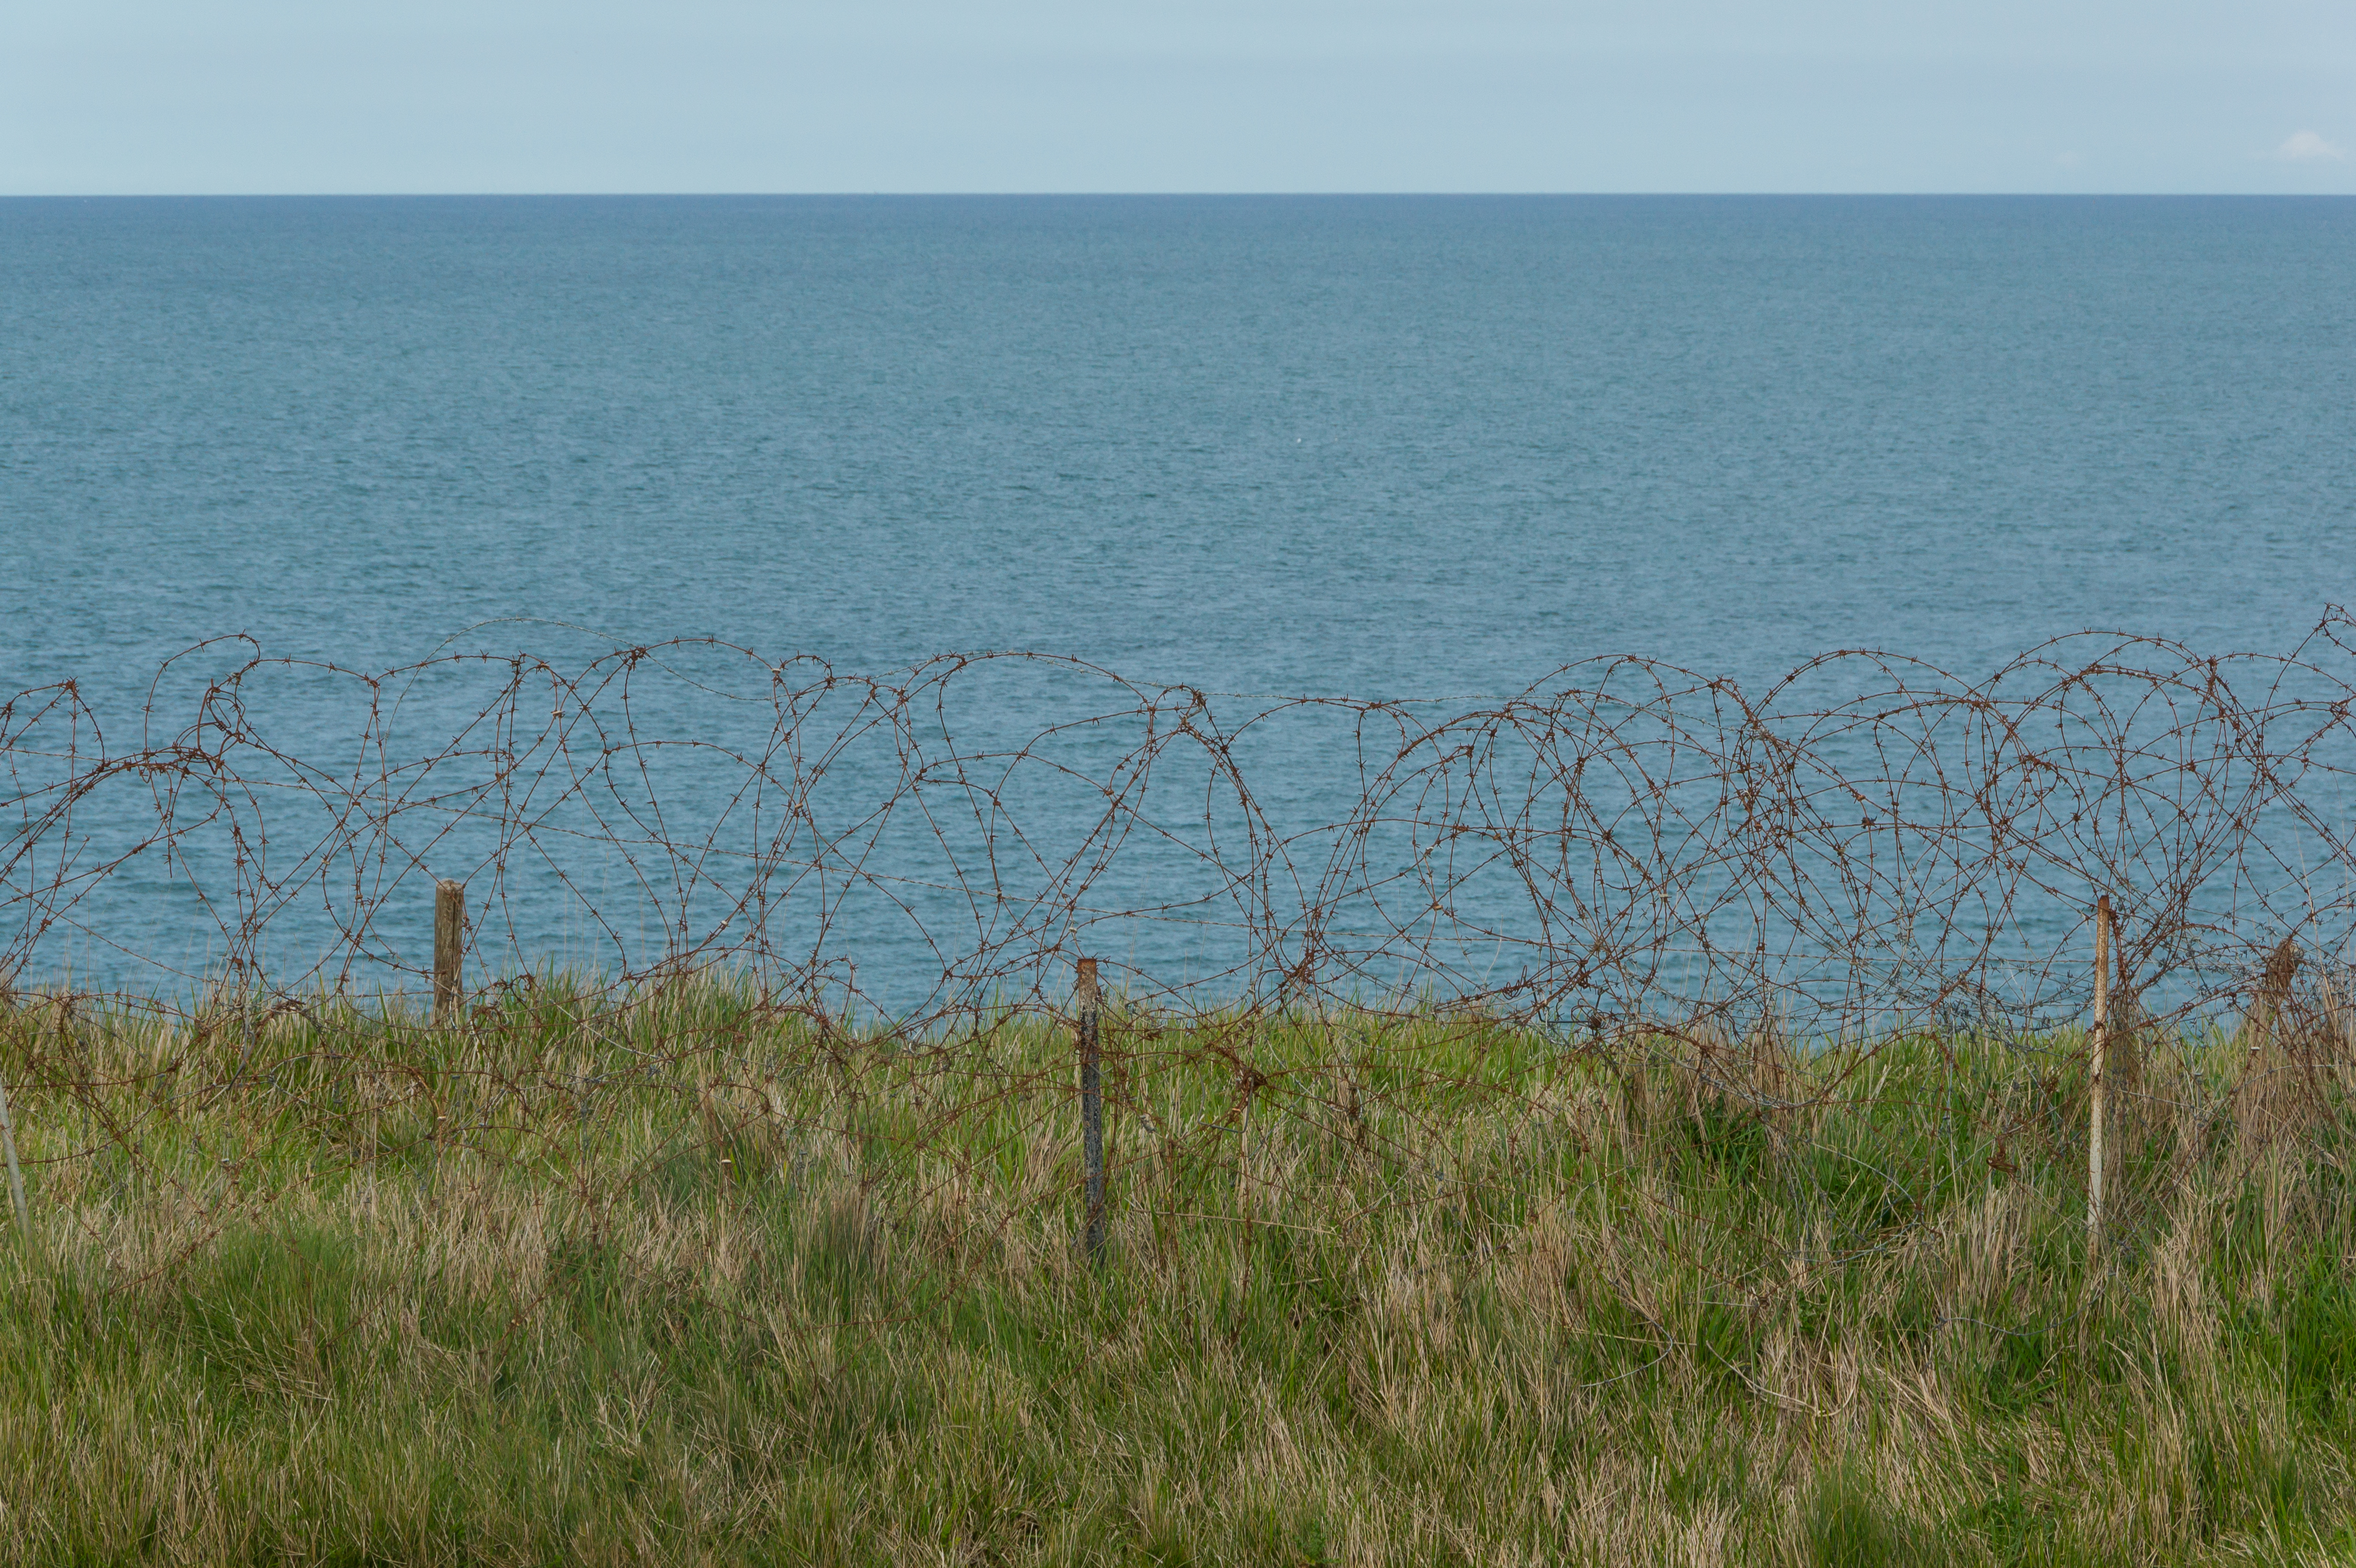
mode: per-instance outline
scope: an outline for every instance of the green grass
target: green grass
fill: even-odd
[[[338,1005],[191,1020],[19,997],[0,1009],[0,1049],[25,1155],[35,1234],[0,1257],[0,1560],[30,1563],[2168,1563],[2356,1560],[2356,1249],[2339,1068],[2246,1090],[2239,1043],[2158,1041],[2116,1104],[2108,1244],[2091,1262],[2084,1230],[2084,1091],[2075,1043],[1908,1039],[1808,1056],[1657,1036],[1564,1043],[1462,1015],[1128,1018],[1108,1029],[1113,1225],[1102,1270],[1080,1258],[1079,1143],[1069,1036],[1034,1017],[924,1047],[837,1032],[713,984],[613,1000],[553,982],[514,989],[446,1033]]]

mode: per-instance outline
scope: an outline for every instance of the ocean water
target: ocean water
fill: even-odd
[[[1975,681],[2048,638],[2093,627],[2179,639],[2201,652],[2288,650],[2356,586],[2356,201],[2328,199],[535,199],[0,200],[0,693],[72,681],[116,749],[187,723],[205,678],[244,655],[217,649],[177,668],[147,710],[160,661],[201,639],[244,633],[262,652],[376,671],[455,649],[584,660],[611,647],[701,636],[871,674],[950,651],[1033,650],[1208,692],[1459,699],[1517,692],[1569,661],[1633,651],[1762,692],[1804,658],[1838,648],[1889,648]],[[33,958],[96,972],[164,948],[188,971],[187,905],[161,874],[93,885]],[[1313,726],[1269,751],[1268,797],[1305,822],[1343,811],[1360,784]],[[967,716],[982,733],[1022,735],[1072,710],[1066,683],[1044,677],[991,686]],[[349,693],[304,686],[273,733],[300,751],[350,746]],[[647,699],[681,736],[727,731],[726,699],[681,683]],[[690,768],[668,783],[674,813],[718,812]],[[555,923],[524,919],[512,961],[559,946]],[[462,693],[418,703],[410,737],[466,709]],[[835,786],[889,790],[885,761]],[[327,929],[285,915],[291,950]]]

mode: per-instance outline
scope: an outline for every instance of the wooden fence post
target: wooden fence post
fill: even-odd
[[[2104,1166],[2105,1065],[2108,1053],[2108,987],[2114,918],[2107,893],[2098,896],[2095,915],[2095,951],[2091,1038],[2089,1182],[2087,1213],[2089,1255],[2098,1254],[2102,1244]]]
[[[15,1135],[13,1117],[7,1099],[4,1079],[0,1080],[0,1147],[4,1147],[12,1203],[20,1238],[29,1238],[30,1232],[28,1212]]]
[[[1096,959],[1078,959],[1076,994],[1080,1063],[1087,1213],[1085,1247],[1091,1265],[1100,1265],[1106,1239],[1106,1216],[1099,1030],[1100,996]]]
[[[436,884],[434,970],[434,1023],[436,1027],[446,1027],[458,1022],[462,998],[462,956],[466,928],[465,884],[454,879],[440,879]]]

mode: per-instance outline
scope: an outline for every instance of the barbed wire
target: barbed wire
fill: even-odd
[[[102,971],[162,983],[306,987],[422,983],[430,965],[402,925],[435,876],[468,885],[475,966],[529,971],[570,930],[616,984],[719,965],[796,994],[829,986],[919,1033],[990,998],[1046,1002],[1076,952],[1101,950],[1133,993],[1357,1004],[1422,989],[1525,1022],[1595,1014],[1627,1022],[1765,1008],[1805,1033],[1835,1034],[1871,1017],[1952,1020],[1960,1007],[2025,1026],[2080,1004],[2083,925],[2098,891],[2118,903],[2133,985],[2183,1013],[2228,999],[2286,937],[2324,966],[2344,958],[2351,896],[2349,624],[2335,613],[2291,656],[2208,658],[2153,639],[2077,637],[2045,646],[1976,684],[1882,654],[1815,660],[1762,695],[1645,660],[1573,665],[1516,697],[1469,709],[1323,697],[1248,700],[1235,710],[1190,687],[1142,687],[1081,661],[1016,653],[937,660],[888,681],[699,640],[620,650],[567,672],[541,659],[457,654],[374,675],[216,642],[168,660],[126,749],[70,682],[0,703],[9,834],[0,863],[0,972],[29,983],[49,950],[78,946]],[[997,730],[1031,706],[1080,710],[994,746],[956,734],[972,687]],[[229,648],[243,656],[203,680],[187,721],[172,727],[162,695],[175,671]],[[1176,947],[1134,934],[1154,926],[1212,938],[1194,973],[1163,969]],[[154,935],[196,913],[207,959],[194,967]],[[852,984],[853,945],[893,956],[889,976]]]
[[[788,1163],[848,1135],[948,1151],[960,1123],[1013,1114],[1009,1135],[1066,1142],[1068,1074],[983,1048],[1011,1027],[1065,1028],[1074,962],[1098,958],[1118,999],[1105,1049],[1134,1165],[1162,1172],[1167,1216],[1204,1218],[1178,1172],[1205,1164],[1231,1173],[1226,1222],[1289,1223],[1250,1202],[1252,1119],[1275,1116],[1392,1174],[1387,1203],[1483,1202],[1431,1122],[1472,1101],[1544,1111],[1553,1079],[1471,1068],[1461,1046],[1507,1032],[1619,1075],[1640,1121],[1667,1093],[1698,1123],[1731,1115],[1774,1144],[1826,1106],[1870,1102],[1877,1054],[1907,1040],[2009,1053],[2020,1091],[1982,1108],[1967,1143],[1996,1171],[2025,1143],[2066,1144],[2081,1110],[2097,897],[2117,909],[2116,1039],[2244,1038],[2287,1094],[2350,1055],[2347,976],[2356,907],[2356,624],[2336,610],[2289,654],[2208,657],[2163,639],[2085,633],[2046,644],[1976,682],[1881,652],[1828,654],[1761,692],[1639,658],[1572,664],[1513,697],[1467,703],[1218,695],[1033,652],[944,657],[885,679],[699,639],[616,650],[577,664],[462,651],[375,673],[211,641],[165,662],[134,724],[101,714],[72,682],[0,702],[0,981],[23,1027],[10,1090],[81,1105],[86,1133],[43,1157],[51,1170],[117,1159],[166,1182],[112,1091],[141,1087],[151,1114],[259,1083],[320,1124],[408,1104],[434,1151],[480,1144],[508,1105],[539,1140],[628,1084],[696,1096],[712,1150],[767,1126]],[[909,1102],[885,1133],[848,1086],[821,1117],[776,1087],[881,1045]],[[464,884],[468,1009],[428,1025],[433,887]],[[555,998],[576,1027],[559,1051],[455,1056],[428,1039],[513,1038],[519,1012]],[[1894,1208],[1843,1247],[1898,1246],[1936,1172],[1876,1170]],[[141,1017],[166,1038],[145,1066],[77,1031],[75,1018]],[[1225,1107],[1173,1112],[1150,1086],[1174,1063],[1227,1084]],[[380,1027],[277,1046],[340,1006]],[[2179,1081],[2129,1076],[2152,1116],[2184,1108]],[[1344,1228],[1372,1200],[1333,1188],[1312,1204]],[[736,999],[717,1012],[676,1002],[698,983]],[[782,1028],[756,1073],[741,1049],[760,1027]]]

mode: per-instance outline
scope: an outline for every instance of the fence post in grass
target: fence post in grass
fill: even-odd
[[[1100,996],[1096,959],[1078,959],[1075,997],[1080,1065],[1087,1212],[1085,1246],[1091,1265],[1100,1265],[1105,1242],[1106,1219],[1099,1028]]]
[[[13,1117],[5,1091],[5,1079],[0,1079],[0,1148],[4,1148],[13,1208],[20,1238],[27,1238],[30,1234],[28,1212],[14,1128]]]
[[[2108,984],[2114,919],[2107,893],[2098,896],[2095,915],[2095,945],[2093,1008],[2090,1036],[2091,1056],[2089,1126],[2090,1137],[2087,1223],[2090,1257],[2098,1252],[2102,1244],[2104,1161],[2105,1068],[2108,1052]]]
[[[465,884],[455,879],[440,879],[436,884],[434,970],[434,1023],[438,1028],[451,1026],[458,1020],[462,993],[462,956],[466,925]]]

